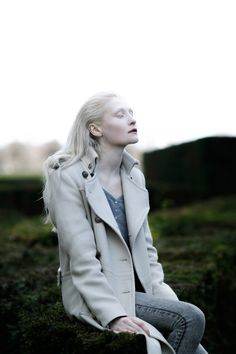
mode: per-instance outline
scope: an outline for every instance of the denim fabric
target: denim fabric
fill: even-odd
[[[159,330],[164,335],[171,346],[173,347],[177,354],[208,354],[200,344],[205,328],[205,319],[204,315],[200,309],[194,305],[182,301],[165,299],[160,299],[144,293],[136,292],[136,316],[151,324]]]

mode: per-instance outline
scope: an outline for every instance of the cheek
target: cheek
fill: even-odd
[[[116,135],[116,136],[124,133],[124,128],[121,124],[109,123],[111,124],[107,124],[106,129],[103,131],[108,135]]]
[[[106,127],[106,130],[104,130],[103,137],[105,140],[111,144],[119,144],[117,145],[123,144],[121,145],[126,144],[126,138],[124,133],[124,129],[119,125],[110,124],[110,125]]]

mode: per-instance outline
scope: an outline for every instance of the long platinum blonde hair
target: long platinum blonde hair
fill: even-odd
[[[116,93],[106,92],[104,93],[99,93],[93,96],[86,101],[80,109],[72,126],[64,148],[58,151],[46,160],[46,168],[53,168],[57,167],[57,164],[63,167],[73,163],[78,160],[85,156],[90,157],[91,153],[91,149],[93,149],[99,154],[99,144],[95,137],[90,134],[89,130],[89,126],[91,123],[95,123],[99,124],[106,110],[107,103],[113,98],[119,97]]]
[[[47,208],[47,202],[50,197],[49,174],[51,170],[59,167],[61,169],[74,163],[84,156],[91,157],[94,149],[99,157],[99,141],[93,136],[92,136],[89,130],[89,125],[93,123],[99,124],[106,110],[106,107],[110,100],[120,96],[115,93],[109,92],[103,92],[94,95],[85,102],[79,111],[69,133],[65,146],[54,154],[48,157],[48,158],[45,162],[44,167],[45,185],[43,194],[46,210]]]

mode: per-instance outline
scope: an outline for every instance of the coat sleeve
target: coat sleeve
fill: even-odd
[[[79,191],[80,186],[76,183],[75,178],[68,173],[67,169],[62,170],[58,169],[51,172],[49,179],[49,187],[51,194],[48,204],[49,211],[52,222],[57,229],[60,246],[68,255],[70,263],[70,270],[74,285],[78,290],[91,312],[102,326],[106,327],[110,321],[117,317],[127,315],[124,309],[117,298],[102,271],[100,262],[96,257],[97,251],[93,231],[87,219]]]

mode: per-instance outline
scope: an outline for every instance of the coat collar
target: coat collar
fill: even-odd
[[[122,162],[122,165],[125,169],[127,174],[130,175],[131,171],[132,170],[134,166],[139,164],[139,161],[135,159],[125,150],[124,150]]]
[[[131,244],[131,247],[148,213],[149,209],[148,192],[137,180],[132,178],[132,168],[139,163],[138,161],[131,156],[128,152],[124,151],[121,166],[121,176],[123,192],[125,204],[127,222]],[[120,237],[123,238],[121,234],[106,197],[104,192],[99,182],[94,173],[96,165],[97,155],[95,151],[93,155],[93,160],[87,158],[83,158],[82,161],[84,167],[90,175],[85,182],[85,191],[87,199],[91,207],[94,211],[96,215],[106,222],[109,226],[113,228]]]
[[[90,174],[95,172],[96,165],[98,157],[98,156],[97,152],[93,149],[91,149],[90,152],[90,156],[83,156],[81,159],[82,162],[84,167]],[[125,169],[127,174],[129,174],[132,172],[131,171],[135,165],[139,165],[139,161],[135,159],[125,150],[124,149],[122,160],[122,165]]]
[[[92,148],[90,148],[89,153],[89,155],[83,156],[81,159],[81,163],[82,161],[83,166],[88,173],[93,175],[95,171],[97,159],[98,159],[98,155],[96,151]]]

